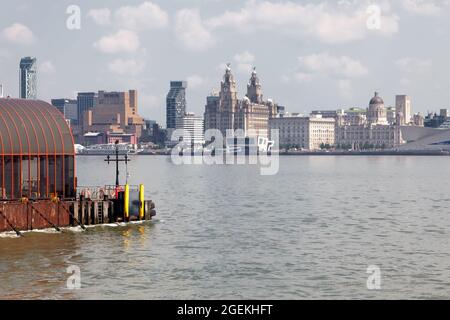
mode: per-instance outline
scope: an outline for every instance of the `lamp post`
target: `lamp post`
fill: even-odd
[[[125,154],[124,159],[120,159],[119,156],[119,140],[116,140],[115,143],[115,160],[113,160],[116,164],[116,180],[115,185],[116,183],[116,190],[119,186],[119,162],[125,162],[126,166],[130,160],[127,154]],[[109,165],[111,160],[111,159],[110,155],[107,155],[107,158],[103,161],[106,161]]]

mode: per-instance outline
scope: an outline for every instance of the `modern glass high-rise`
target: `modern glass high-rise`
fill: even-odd
[[[166,98],[166,125],[168,129],[172,129],[176,128],[176,119],[184,116],[186,112],[186,99],[185,95],[187,86],[187,82],[183,81],[170,81],[170,90]]]
[[[37,69],[36,58],[32,57],[23,57],[20,62],[20,86],[19,84],[20,92],[20,98],[25,99],[37,99]]]

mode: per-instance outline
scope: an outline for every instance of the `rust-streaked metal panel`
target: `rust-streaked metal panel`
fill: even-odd
[[[27,154],[43,154],[74,155],[75,153],[73,142],[73,137],[70,129],[62,114],[53,106],[43,101],[35,100],[0,98],[0,132],[3,142],[3,154],[12,154],[16,155]]]

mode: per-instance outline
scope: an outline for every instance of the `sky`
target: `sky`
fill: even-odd
[[[165,98],[171,80],[188,80],[187,110],[199,114],[204,112],[207,95],[219,89],[226,63],[230,63],[236,79],[240,99],[244,96],[252,68],[256,67],[265,97],[285,106],[288,111],[306,113],[312,110],[325,110],[359,106],[366,107],[375,90],[379,91],[387,106],[395,105],[395,94],[411,95],[413,112],[437,111],[441,108],[450,108],[450,0],[342,0],[338,1],[228,0],[128,0],[43,0],[35,1],[27,0],[0,1],[0,81],[7,95],[17,98],[19,90],[19,61],[22,56],[35,56],[38,60],[38,99],[49,101],[53,98],[74,98],[79,91],[122,91],[137,88],[139,97],[139,113],[147,119],[153,119],[165,126]]]

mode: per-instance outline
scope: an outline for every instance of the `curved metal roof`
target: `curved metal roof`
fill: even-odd
[[[4,155],[33,155],[48,154],[71,155],[75,155],[73,137],[70,129],[61,112],[51,105],[43,101],[5,98],[0,98],[0,153]]]

